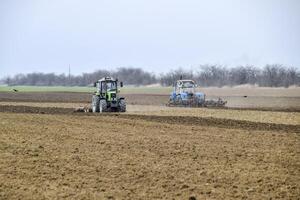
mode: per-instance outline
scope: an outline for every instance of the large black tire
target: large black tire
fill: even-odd
[[[105,112],[107,112],[107,103],[105,99],[101,99],[100,101],[99,110],[100,113]]]
[[[100,97],[96,95],[93,95],[92,100],[92,112],[94,113],[99,112],[99,109]]]
[[[126,103],[124,99],[121,99],[119,102],[119,111],[122,112],[126,112]]]

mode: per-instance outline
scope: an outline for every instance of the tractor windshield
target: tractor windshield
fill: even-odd
[[[109,82],[102,82],[102,90],[106,91],[110,91],[118,89],[117,88],[117,83],[115,81],[111,81]]]
[[[193,87],[183,87],[182,89],[181,87],[181,92],[187,93],[192,94],[190,93],[195,93],[195,88]]]
[[[183,82],[182,83],[182,88],[194,88],[195,86],[194,82],[192,81],[185,81]]]
[[[189,80],[185,80],[183,81],[178,81],[177,83],[176,92],[179,93],[195,93],[195,90],[196,86],[194,82],[194,81]]]

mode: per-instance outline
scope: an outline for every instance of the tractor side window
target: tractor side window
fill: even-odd
[[[101,82],[97,82],[96,85],[97,91],[101,92]]]
[[[102,91],[105,92],[107,90],[107,86],[106,82],[103,82],[101,83],[102,87]]]

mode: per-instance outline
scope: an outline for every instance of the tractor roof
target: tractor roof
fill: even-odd
[[[181,83],[188,82],[192,82],[194,84],[196,83],[192,80],[177,80],[177,82],[183,82]]]
[[[111,77],[105,77],[103,78],[97,81],[100,81],[98,82],[109,81],[117,81]]]
[[[186,80],[179,80],[177,81],[188,82],[195,82],[192,80],[184,79]]]
[[[177,87],[184,88],[192,88],[196,87],[196,83],[192,80],[177,80],[177,84],[176,82]]]

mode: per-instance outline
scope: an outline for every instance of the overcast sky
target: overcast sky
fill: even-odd
[[[72,73],[91,72],[97,69],[104,69],[133,66],[157,73],[164,72],[179,67],[190,69],[201,64],[217,64],[226,65],[230,67],[243,64],[252,64],[258,66],[262,66],[268,63],[279,63],[296,67],[300,67],[300,0],[137,0],[0,0],[0,77],[18,73],[43,72],[68,73],[68,67],[70,63]]]

